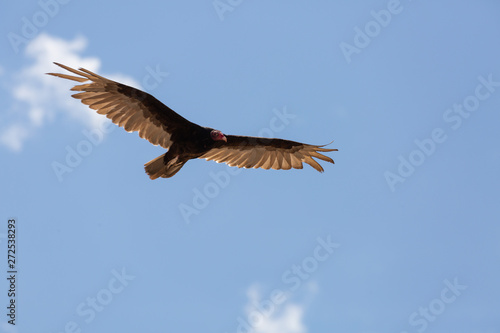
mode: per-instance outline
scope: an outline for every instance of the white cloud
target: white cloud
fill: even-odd
[[[42,33],[27,45],[24,52],[27,58],[32,59],[33,63],[12,75],[11,85],[9,89],[14,101],[6,120],[2,119],[3,124],[8,124],[0,129],[0,143],[14,151],[21,151],[24,142],[30,138],[31,133],[47,124],[62,114],[91,128],[98,126],[108,120],[87,107],[78,100],[71,98],[69,89],[76,83],[44,74],[48,72],[64,72],[64,70],[54,65],[54,61],[76,68],[83,67],[98,73],[102,61],[96,57],[85,57],[81,55],[88,43],[85,37],[81,36],[69,41],[43,33]],[[121,82],[141,88],[132,78],[120,74],[118,75],[104,75],[111,78],[118,76]]]
[[[0,135],[0,143],[7,147],[13,151],[18,152],[21,150],[23,141],[28,137],[28,129],[24,125],[20,124],[10,124],[7,128],[3,129]]]
[[[290,301],[290,293],[283,292],[284,298],[279,302],[273,301],[273,297],[263,298],[258,285],[253,285],[247,289],[248,302],[245,306],[245,318],[240,318],[239,323],[242,327],[240,329],[249,331],[253,333],[304,333],[308,331],[303,322],[304,316],[308,301],[300,303]],[[307,296],[314,294],[318,288],[314,283],[310,283],[306,289]]]

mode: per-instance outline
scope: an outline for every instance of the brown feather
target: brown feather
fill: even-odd
[[[172,145],[171,137],[177,130],[182,131],[199,126],[188,121],[147,93],[111,80],[82,68],[78,70],[58,63],[55,64],[78,76],[56,73],[47,74],[82,83],[90,80],[90,83],[76,85],[70,89],[79,92],[72,95],[75,99],[79,99],[86,105],[109,118],[116,124],[123,127],[128,131],[140,131],[139,135],[154,144],[168,149]]]
[[[279,169],[288,170],[293,168],[298,169],[303,169],[303,163],[307,163],[319,172],[324,172],[323,168],[313,157],[327,162],[334,163],[333,159],[320,153],[321,152],[337,151],[337,149],[322,148],[325,146],[310,145],[287,140],[237,136],[228,135],[227,142],[220,142],[211,150],[199,157],[208,160],[214,160],[220,163],[225,163],[231,166],[245,167],[246,168]]]

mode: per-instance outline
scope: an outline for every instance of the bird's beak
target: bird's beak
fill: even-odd
[[[223,141],[227,143],[227,139],[226,136],[223,135],[222,138]]]

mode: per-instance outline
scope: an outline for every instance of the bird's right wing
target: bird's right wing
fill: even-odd
[[[323,152],[338,151],[334,149],[323,148],[323,146],[311,145],[293,141],[280,139],[272,139],[256,137],[226,135],[227,142],[221,141],[217,141],[212,149],[199,158],[209,160],[213,160],[219,163],[225,163],[231,166],[236,166],[242,168],[282,169],[287,170],[292,168],[299,169],[303,168],[303,162],[307,163],[320,172],[324,171],[322,167],[313,157],[332,163],[335,163],[331,158],[320,153]]]
[[[138,131],[140,137],[146,139],[153,144],[161,146],[168,149],[172,143],[171,139],[173,132],[185,130],[197,125],[187,120],[149,94],[129,86],[105,78],[83,68],[77,70],[55,62],[55,64],[79,76],[56,73],[47,73],[50,75],[79,82],[91,81],[90,83],[74,86],[71,91],[81,91],[71,96],[81,99],[82,103],[102,114],[129,132]]]

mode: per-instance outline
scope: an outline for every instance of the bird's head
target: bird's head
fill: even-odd
[[[215,141],[222,141],[227,142],[227,138],[226,137],[221,131],[217,130],[212,130],[210,133],[211,138]]]

